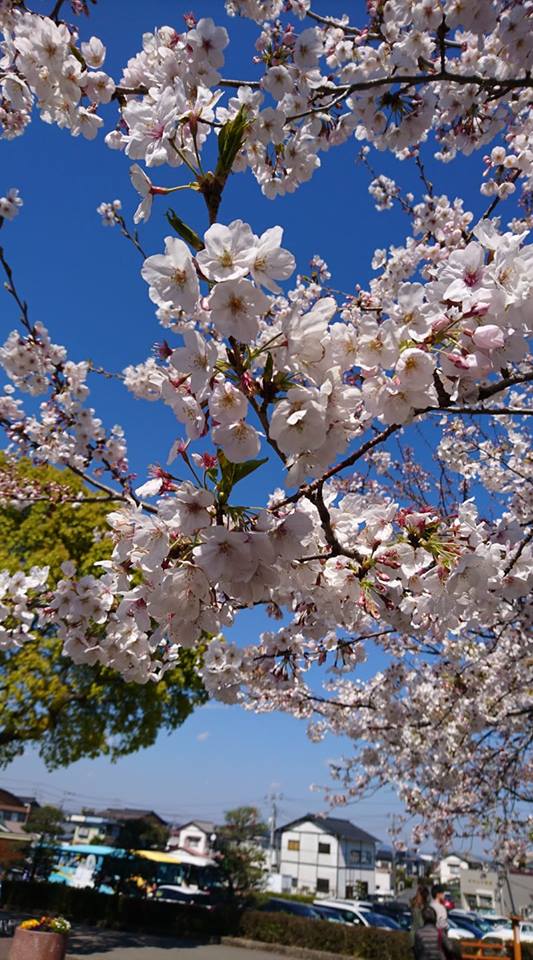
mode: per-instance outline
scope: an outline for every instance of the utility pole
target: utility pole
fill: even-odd
[[[391,831],[393,836],[392,851],[392,860],[391,864],[392,870],[392,877],[391,877],[394,896],[397,896],[398,892],[397,867],[396,831],[396,815],[392,813],[391,821],[392,819],[392,827]]]
[[[277,860],[275,844],[276,840],[277,817],[278,811],[278,801],[282,800],[282,795],[272,791],[268,798],[271,811],[269,819],[270,825],[270,871],[274,873],[277,865]]]

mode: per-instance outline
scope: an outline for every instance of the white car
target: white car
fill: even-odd
[[[313,903],[318,906],[322,905],[326,906],[355,909],[358,910],[373,910],[373,905],[368,901],[362,900],[358,900],[330,898],[316,898]]]
[[[476,939],[474,934],[471,931],[461,927],[458,921],[455,921],[448,917],[448,926],[447,935],[449,940],[461,940]]]
[[[357,926],[376,927],[383,929],[401,930],[400,926],[391,917],[374,912],[369,906],[354,906],[354,903],[363,903],[360,901],[353,901],[330,899],[320,899],[318,898],[314,900],[314,905],[332,908],[345,918],[346,921]]]
[[[485,934],[482,939],[503,942],[508,942],[513,940],[513,930],[510,921],[500,926],[496,927],[491,931]],[[520,933],[520,941],[524,943],[533,943],[533,922],[524,921],[520,921],[519,925]]]

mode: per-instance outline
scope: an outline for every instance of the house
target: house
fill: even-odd
[[[109,835],[115,826],[115,822],[107,818],[98,815],[81,813],[68,815],[63,825],[64,833],[63,837],[66,842],[73,844],[92,844],[99,841],[102,842]]]
[[[382,896],[392,895],[395,891],[394,880],[395,869],[394,854],[393,849],[383,847],[376,850],[375,867],[375,894]]]
[[[24,801],[10,792],[4,789],[0,789],[0,821],[6,824],[17,823],[25,824],[31,808],[31,804]]]
[[[440,883],[445,886],[452,885],[460,880],[461,874],[463,870],[468,870],[469,868],[478,869],[482,867],[482,863],[479,859],[473,858],[469,855],[461,853],[453,853],[440,860],[438,868],[438,874]]]
[[[467,867],[460,872],[461,909],[485,912],[494,912],[498,915],[506,915],[516,913],[529,918],[533,918],[533,870],[511,870],[505,873],[500,873],[489,867],[475,869]]]
[[[308,814],[281,827],[276,831],[275,840],[277,872],[284,876],[290,876],[292,889],[296,891],[309,892],[350,899],[375,893],[375,859],[377,839],[345,819]]]
[[[405,889],[409,889],[417,884],[422,878],[427,877],[431,869],[432,857],[426,854],[418,854],[408,850],[395,850],[389,846],[378,848],[376,853],[375,872],[376,894],[383,896],[398,894]]]
[[[109,808],[96,815],[101,819],[108,822],[108,826],[106,834],[106,840],[112,843],[118,838],[122,825],[131,822],[135,822],[142,821],[153,824],[154,826],[167,827],[166,821],[158,815],[155,811],[142,809],[130,808]]]
[[[12,870],[18,868],[22,868],[31,846],[38,838],[39,834],[26,832],[23,824],[17,821],[5,822],[0,821],[0,875],[3,870]]]
[[[173,830],[167,842],[167,849],[172,850],[181,849],[193,854],[198,854],[204,856],[210,856],[216,832],[215,824],[209,821],[199,820],[193,820]]]

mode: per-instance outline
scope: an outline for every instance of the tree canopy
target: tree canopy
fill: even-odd
[[[261,818],[260,810],[253,806],[242,806],[226,812],[224,822],[216,831],[216,849],[220,862],[220,868],[231,892],[239,896],[245,895],[262,887],[265,873],[265,857],[259,842],[268,834],[268,828]]]
[[[170,732],[182,724],[196,706],[204,702],[205,695],[196,671],[197,653],[184,650],[173,669],[159,683],[140,686],[129,685],[114,671],[101,665],[76,664],[62,653],[63,643],[54,630],[36,630],[20,649],[0,650],[0,764],[4,766],[31,744],[50,768],[69,764],[83,757],[96,757],[103,754],[115,759],[151,745],[161,730]],[[107,507],[88,491],[82,480],[66,471],[46,466],[34,466],[26,459],[14,464],[3,456],[0,460],[0,486],[2,497],[0,512],[0,568],[14,572],[19,569],[28,570],[35,565],[50,566],[49,580],[51,587],[62,577],[61,564],[72,560],[83,575],[94,571],[96,562],[109,556],[111,548],[106,520]],[[11,483],[23,491],[28,499],[10,498]]]

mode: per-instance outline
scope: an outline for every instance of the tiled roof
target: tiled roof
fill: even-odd
[[[358,842],[378,843],[378,839],[353,824],[348,820],[340,818],[328,817],[321,817],[315,814],[307,814],[279,828],[277,832],[282,832],[293,828],[299,824],[309,821],[320,827],[325,832],[331,835]]]

